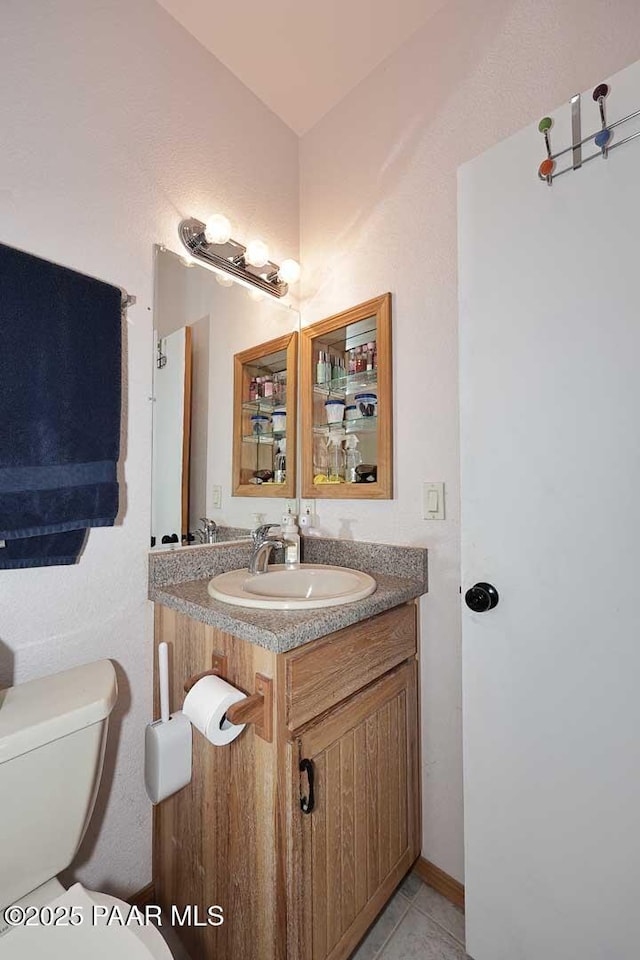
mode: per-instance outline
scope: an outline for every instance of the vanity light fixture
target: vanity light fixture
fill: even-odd
[[[214,244],[225,244],[231,239],[231,224],[227,217],[221,214],[215,214],[206,222],[205,229],[205,235],[208,242]]]
[[[300,279],[301,269],[299,263],[295,260],[290,258],[284,260],[280,266],[279,271],[279,276],[281,280],[288,284],[296,283]]]
[[[246,246],[232,239],[230,235],[231,225],[225,216],[217,213],[205,223],[195,218],[184,219],[180,224],[178,230],[181,241],[194,262],[198,262],[232,278],[242,284],[279,298],[286,296],[289,284],[296,282],[300,275],[300,267],[296,260],[286,259],[280,266],[269,260],[269,250],[263,240],[253,240]]]
[[[260,240],[253,240],[248,243],[245,254],[245,259],[247,263],[255,267],[262,267],[269,262],[269,250],[267,244]]]

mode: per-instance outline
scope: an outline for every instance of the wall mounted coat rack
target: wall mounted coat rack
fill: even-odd
[[[640,131],[613,142],[613,130],[639,116],[640,109],[611,123],[607,122],[606,109],[606,101],[611,89],[607,83],[599,83],[593,91],[592,98],[598,106],[601,128],[585,137],[581,137],[581,98],[579,94],[570,100],[572,140],[571,145],[556,152],[552,152],[551,141],[552,117],[546,116],[540,120],[538,127],[544,138],[547,155],[538,168],[538,178],[551,186],[556,178],[566,173],[579,169],[584,164],[599,157],[606,160],[612,150],[639,137]],[[572,164],[556,170],[558,159],[571,154]],[[597,150],[583,158],[582,147],[593,142]]]

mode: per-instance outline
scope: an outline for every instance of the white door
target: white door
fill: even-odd
[[[156,341],[154,377],[152,518],[152,536],[160,547],[163,537],[175,536],[180,544],[182,535],[188,532],[189,455],[190,429],[191,349],[191,328],[187,325]]]
[[[558,179],[551,189],[536,179],[545,146],[536,124],[461,168],[459,182],[462,452],[463,593],[480,580],[496,586],[500,602],[491,612],[475,613],[463,606],[463,651],[467,948],[474,960],[639,960],[638,899],[640,888],[640,138]],[[607,106],[610,121],[640,108],[640,64],[613,78]],[[570,142],[569,105],[556,111],[551,144],[556,150]],[[598,110],[588,91],[582,96],[584,133],[599,127]],[[637,121],[616,132],[616,139],[639,129]]]

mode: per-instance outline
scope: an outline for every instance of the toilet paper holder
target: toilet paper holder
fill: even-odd
[[[227,711],[226,716],[230,723],[237,724],[254,724],[256,735],[268,742],[273,742],[273,683],[271,679],[259,673],[255,673],[254,686],[255,692],[244,699],[232,705]],[[227,657],[214,653],[212,657],[212,668],[199,674],[189,677],[184,684],[185,694],[203,677],[214,675],[227,679]]]

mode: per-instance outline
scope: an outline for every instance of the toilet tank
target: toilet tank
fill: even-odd
[[[72,862],[92,813],[101,776],[108,719],[117,698],[116,676],[111,660],[101,660],[0,691],[0,908],[16,901],[55,876]]]

